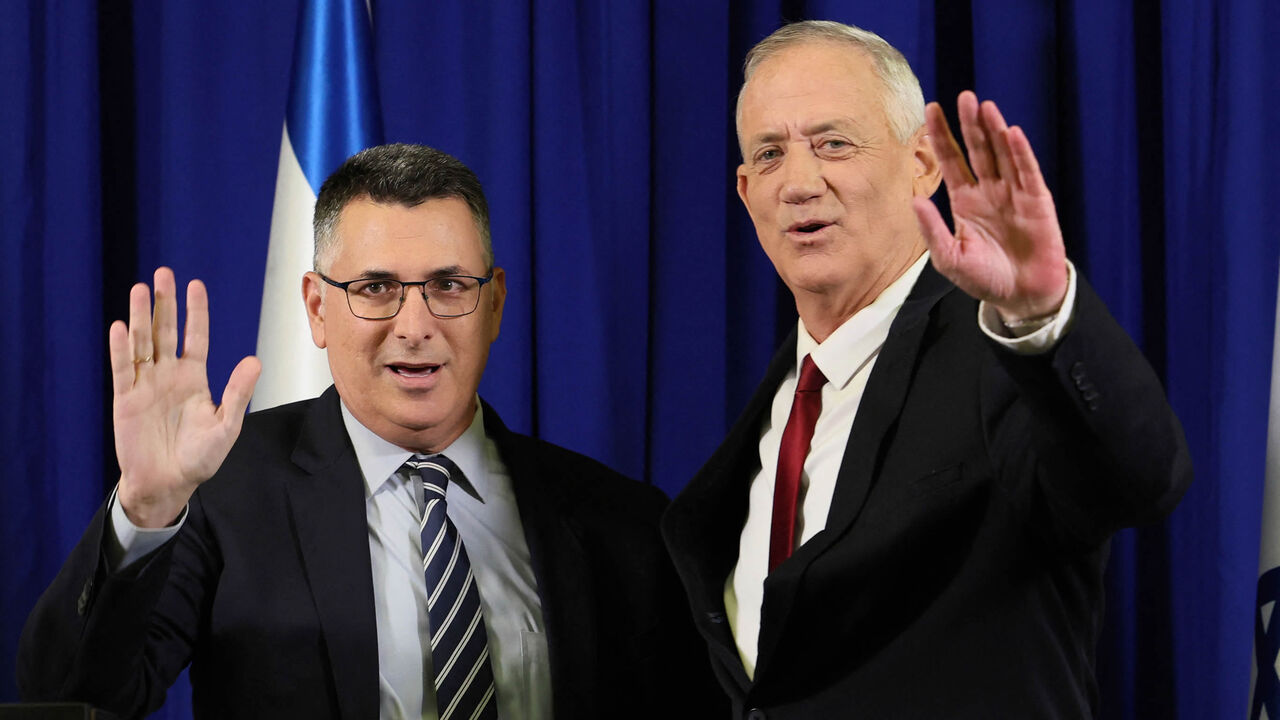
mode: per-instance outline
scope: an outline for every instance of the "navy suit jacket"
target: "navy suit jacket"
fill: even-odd
[[[377,638],[363,481],[341,417],[337,392],[332,388],[319,398],[252,414],[220,471],[193,495],[187,521],[172,542],[120,572],[108,573],[103,557],[104,509],[100,509],[83,538],[29,618],[20,646],[19,681],[25,700],[76,699],[131,717],[159,706],[169,685],[189,661],[196,717],[378,718]],[[658,533],[657,522],[667,500],[658,489],[625,479],[594,460],[509,431],[490,407],[484,406],[484,425],[510,471],[538,585],[546,627],[556,718],[699,716],[721,702]],[[687,707],[674,702],[672,692],[690,697]]]
[[[985,338],[976,323],[977,304],[928,266],[896,318],[871,374],[844,453],[826,526],[773,571],[765,580],[756,672],[749,681],[736,651],[723,604],[724,582],[737,561],[751,478],[759,468],[758,442],[777,386],[795,362],[795,335],[785,341],[748,406],[718,450],[668,509],[662,528],[722,686],[732,699],[736,716],[779,718],[1088,718],[1096,706],[1094,652],[1101,618],[1103,575],[1110,534],[1122,526],[1160,518],[1174,506],[1192,477],[1182,431],[1150,367],[1081,277],[1073,327],[1050,354],[1017,356]]]

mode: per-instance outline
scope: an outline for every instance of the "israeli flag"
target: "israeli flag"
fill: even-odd
[[[1280,298],[1278,298],[1273,358],[1262,527],[1255,621],[1253,688],[1249,716],[1250,720],[1280,720],[1280,677],[1277,666],[1280,659],[1280,615],[1277,605],[1280,600]]]
[[[332,383],[325,353],[313,345],[302,299],[302,275],[312,268],[312,216],[319,188],[327,176],[352,154],[382,142],[382,128],[373,62],[371,20],[364,0],[303,0],[300,8],[289,95],[283,132],[256,351],[263,368],[251,406],[254,411],[317,396]]]

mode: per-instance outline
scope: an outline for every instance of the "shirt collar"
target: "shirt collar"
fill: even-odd
[[[799,368],[805,355],[811,355],[818,368],[834,387],[843,388],[866,363],[875,357],[887,338],[893,320],[909,295],[911,290],[928,261],[930,255],[927,251],[893,282],[870,304],[852,315],[819,345],[808,332],[802,319],[798,321],[795,368]]]
[[[345,427],[350,438],[366,485],[366,497],[371,497],[384,485],[395,481],[395,471],[414,454],[382,438],[359,422],[342,402],[340,406]],[[462,472],[464,477],[455,481],[465,491],[483,502],[485,492],[486,464],[485,446],[487,438],[484,429],[482,408],[477,395],[476,410],[471,423],[462,435],[440,453],[447,456]]]

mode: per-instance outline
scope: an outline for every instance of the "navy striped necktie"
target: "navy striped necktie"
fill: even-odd
[[[424,573],[426,579],[431,650],[436,699],[440,720],[497,719],[495,688],[479,595],[466,551],[454,525],[447,516],[446,492],[450,479],[461,477],[461,471],[445,456],[414,455],[404,464],[411,480],[421,483],[423,500],[421,527]]]

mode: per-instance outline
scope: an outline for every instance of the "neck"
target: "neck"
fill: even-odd
[[[854,278],[842,287],[828,291],[793,290],[797,311],[811,337],[820,344],[854,315],[874,302],[891,285],[902,276],[923,254],[925,247],[922,243],[903,256],[879,267],[873,276]]]

